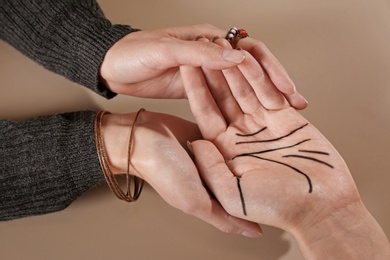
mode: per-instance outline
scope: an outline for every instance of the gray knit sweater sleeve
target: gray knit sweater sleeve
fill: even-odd
[[[106,52],[117,40],[136,30],[127,25],[113,25],[104,16],[96,1],[88,0],[0,0],[0,37],[24,54],[53,72],[60,74],[73,81],[89,88],[103,96],[110,98],[115,95],[99,83],[99,68]]]
[[[93,124],[94,112],[77,112],[68,114],[37,118],[21,122],[0,121],[0,220],[8,220],[22,217],[47,213],[63,209],[84,192],[104,181],[97,156],[93,132]],[[88,0],[0,0],[0,38],[6,41],[20,51],[46,68],[84,86],[108,98],[116,95],[98,84],[98,76],[99,68],[106,52],[115,42],[127,34],[134,31],[129,25],[112,25],[104,16],[96,1]]]
[[[104,177],[101,171],[96,151],[93,130],[95,112],[78,112],[37,118],[20,122],[0,121],[1,134],[0,141],[0,220],[6,220],[33,215],[43,214],[64,209],[81,194],[92,187],[104,182]]]

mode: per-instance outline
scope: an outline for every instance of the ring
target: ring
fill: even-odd
[[[236,45],[239,40],[243,38],[250,37],[245,29],[237,29],[236,27],[232,27],[228,32],[225,38],[225,39],[229,41],[229,42],[234,49]]]

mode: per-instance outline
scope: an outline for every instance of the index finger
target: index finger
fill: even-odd
[[[203,137],[208,140],[214,140],[218,135],[226,130],[227,124],[212,95],[208,88],[207,84],[202,71],[201,67],[181,66],[180,71],[183,83],[192,112],[198,125]]]

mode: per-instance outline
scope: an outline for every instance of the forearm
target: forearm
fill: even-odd
[[[293,233],[305,259],[390,259],[390,246],[387,237],[379,225],[360,201],[354,205],[351,205],[341,210],[336,212],[330,217],[310,227],[303,228],[300,230],[295,230]]]
[[[24,0],[22,1],[2,1],[0,8],[1,20],[0,37],[27,56],[53,72],[60,74],[73,81],[89,88],[98,93],[107,97],[111,97],[115,95],[99,84],[99,68],[108,49],[117,41],[124,36],[134,31],[130,26],[122,25],[113,25],[104,16],[96,1],[78,0],[54,1],[47,0],[41,1]]]
[[[1,189],[0,196],[0,220],[8,220],[27,216],[43,214],[64,209],[84,192],[105,181],[100,168],[94,141],[93,128],[94,112],[79,112],[38,118],[20,122],[0,121],[1,130],[0,145],[0,185]]]

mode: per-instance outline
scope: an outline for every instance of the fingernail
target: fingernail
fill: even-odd
[[[245,59],[245,55],[241,51],[228,49],[224,49],[222,53],[222,57],[227,61],[236,63],[240,63]]]
[[[192,155],[194,155],[192,145],[188,140],[187,143],[187,147],[189,151]]]
[[[240,234],[242,235],[249,238],[258,238],[262,236],[262,234],[258,232],[250,230],[245,230]]]

